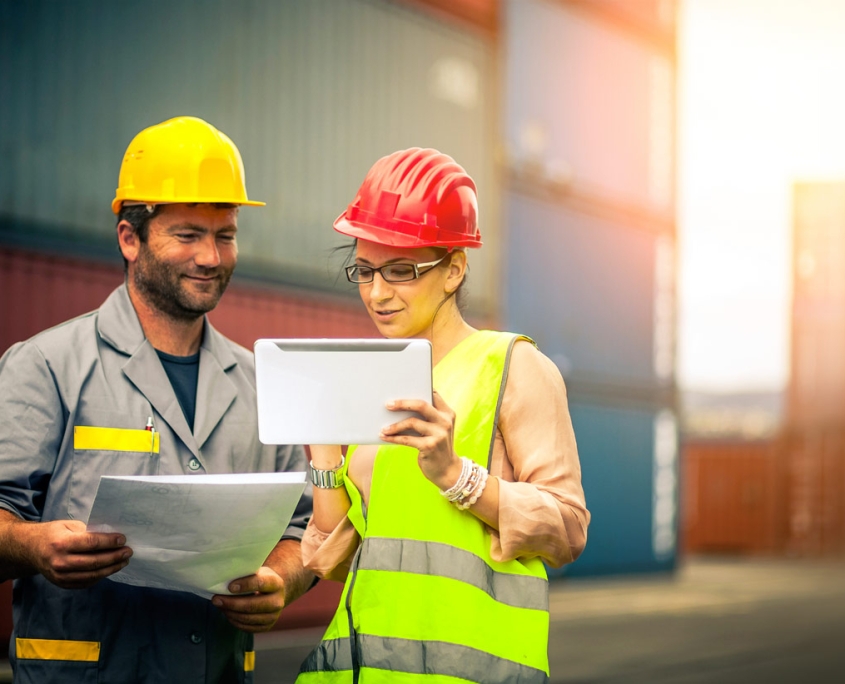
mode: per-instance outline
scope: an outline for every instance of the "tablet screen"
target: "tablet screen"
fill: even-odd
[[[401,399],[421,399],[432,403],[432,366],[430,341],[422,339],[259,339],[255,344],[259,439],[265,444],[380,444],[379,433],[384,426],[397,422],[411,413],[389,411],[384,407],[387,401]]]

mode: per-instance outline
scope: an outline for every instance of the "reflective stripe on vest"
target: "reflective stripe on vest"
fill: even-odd
[[[244,654],[244,672],[250,672],[254,671],[255,667],[255,651],[246,651]]]
[[[528,575],[509,574],[495,571],[476,555],[465,550],[446,544],[405,539],[367,538],[363,542],[358,570],[378,570],[436,575],[453,579],[473,585],[485,592],[496,601],[511,606],[537,610],[548,610],[548,583],[546,579]]]
[[[461,678],[472,682],[495,681],[508,682],[512,684],[543,684],[549,681],[548,675],[543,671],[502,658],[498,658],[486,652],[455,644],[441,642],[419,641],[369,635],[358,635],[361,649],[361,667],[379,670],[424,675],[443,675]],[[302,673],[352,670],[352,644],[350,638],[341,638],[322,642],[311,654],[302,667]]]
[[[88,662],[98,662],[100,653],[100,643],[92,641],[59,640],[16,638],[16,657],[20,659],[53,660]]]

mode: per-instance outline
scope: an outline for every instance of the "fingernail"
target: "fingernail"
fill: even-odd
[[[389,401],[385,404],[387,408],[391,408],[395,407],[396,403],[395,401]]]
[[[127,539],[123,536],[117,536],[115,540],[115,545],[117,546],[121,546],[125,545]]]
[[[235,584],[231,585],[230,590],[234,593],[238,592],[242,589],[241,588],[240,584]]]
[[[129,551],[127,551],[123,553],[121,557],[123,559],[127,559],[131,556],[131,552]]]
[[[223,604],[222,599],[218,598],[214,598],[212,601],[213,605],[217,607],[221,607]]]

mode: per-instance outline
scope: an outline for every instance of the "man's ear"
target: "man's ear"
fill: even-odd
[[[467,268],[467,257],[465,251],[456,249],[451,254],[449,266],[449,272],[446,283],[446,290],[450,294],[458,289],[464,278]]]
[[[117,226],[117,234],[120,251],[128,263],[133,263],[137,260],[140,247],[140,240],[138,235],[132,224],[125,220],[121,220]]]

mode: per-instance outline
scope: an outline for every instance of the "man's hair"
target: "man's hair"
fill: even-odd
[[[147,205],[123,205],[121,208],[117,217],[117,225],[122,221],[127,221],[132,227],[140,242],[146,243],[148,236],[150,221],[161,212],[163,205],[159,204],[154,206],[151,212],[147,209]],[[128,269],[128,261],[124,258],[124,267],[125,273]]]

